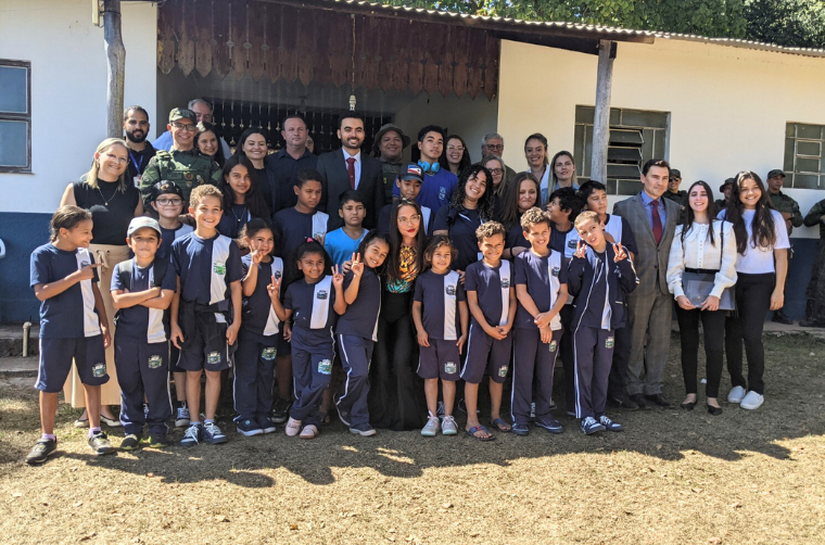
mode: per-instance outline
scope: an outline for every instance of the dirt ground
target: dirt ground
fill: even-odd
[[[39,435],[36,395],[28,381],[0,381],[0,542],[7,544],[324,543],[482,543],[821,544],[825,535],[825,344],[803,335],[767,339],[766,404],[753,413],[725,404],[723,416],[710,417],[701,404],[694,410],[612,411],[612,415],[626,426],[625,432],[584,437],[573,419],[556,412],[567,430],[559,436],[534,429],[527,438],[500,433],[495,442],[481,443],[465,435],[424,439],[414,432],[382,432],[372,439],[353,436],[338,422],[328,425],[317,440],[288,439],[281,433],[247,439],[233,432],[227,445],[140,451],[95,459],[85,442],[85,433],[71,427],[79,412],[61,404],[58,416],[59,453],[41,467],[28,467],[22,460]],[[677,406],[683,395],[677,341],[674,336],[665,392]],[[116,446],[120,440],[116,429],[110,434]],[[730,383],[725,376],[721,390],[726,393]]]

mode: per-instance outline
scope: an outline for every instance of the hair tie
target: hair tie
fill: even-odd
[[[315,242],[313,238],[311,237],[307,237],[306,242],[310,243]]]

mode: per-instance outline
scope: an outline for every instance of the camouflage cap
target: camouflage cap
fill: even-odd
[[[174,108],[170,111],[169,118],[169,123],[172,123],[181,119],[186,119],[191,120],[194,124],[198,123],[196,114],[190,110],[183,108]]]
[[[783,170],[779,169],[773,169],[768,172],[767,179],[772,178],[777,176],[781,176],[783,178],[787,177],[786,176]]]
[[[682,177],[680,170],[678,169],[671,168],[670,171],[670,178],[677,178],[681,179]]]

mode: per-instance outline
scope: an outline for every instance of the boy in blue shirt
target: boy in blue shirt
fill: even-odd
[[[156,220],[145,216],[132,219],[127,229],[127,241],[134,255],[133,259],[117,264],[112,274],[111,289],[117,326],[115,334],[115,357],[122,400],[120,420],[124,427],[125,436],[120,448],[127,451],[139,449],[144,425],[149,424],[149,446],[159,448],[168,447],[166,422],[171,418],[171,402],[168,386],[169,362],[168,324],[166,311],[170,305],[176,289],[177,282],[175,274],[168,270],[168,261],[156,257],[162,238],[161,228]],[[148,414],[144,414],[144,398],[148,404]]]
[[[355,190],[350,189],[342,193],[340,197],[338,214],[345,221],[343,226],[328,233],[324,238],[324,249],[332,260],[332,264],[340,267],[356,253],[360,244],[368,231],[361,226],[366,215],[366,209],[361,195]]]
[[[217,227],[223,212],[223,196],[217,187],[207,184],[196,187],[190,195],[189,211],[196,219],[196,228],[194,232],[174,242],[171,249],[171,266],[178,278],[178,288],[171,306],[171,341],[181,351],[178,365],[187,371],[186,391],[190,414],[190,423],[180,444],[189,447],[197,445],[202,439],[211,444],[224,443],[228,439],[214,422],[221,389],[221,371],[231,367],[230,348],[236,341],[241,323],[242,283],[243,274],[239,249],[234,241],[218,233]],[[206,370],[205,405],[205,419],[203,424],[199,421],[201,393],[200,378]]]
[[[615,341],[615,331],[625,325],[627,317],[625,294],[634,290],[638,281],[626,248],[620,244],[607,245],[604,233],[604,226],[596,212],[585,211],[574,221],[581,240],[569,266],[568,280],[570,292],[578,298],[573,319],[574,361],[576,375],[575,388],[575,416],[580,419],[582,432],[588,435],[601,431],[621,431],[623,427],[604,414],[607,397],[608,376],[611,368]]]
[[[93,222],[91,212],[72,205],[66,205],[57,210],[51,219],[50,230],[50,242],[35,249],[30,259],[30,283],[40,303],[40,359],[36,389],[40,391],[39,397],[42,435],[26,458],[28,464],[42,464],[57,448],[54,426],[58,397],[74,361],[84,387],[90,427],[89,444],[97,455],[112,454],[114,450],[100,427],[100,386],[108,381],[104,351],[111,341],[105,309],[98,287],[97,265],[88,249],[92,236]]]
[[[442,169],[439,161],[444,149],[444,141],[446,137],[446,131],[441,127],[434,125],[427,125],[420,130],[418,136],[418,146],[420,153],[420,158],[417,164],[422,168],[424,176],[422,187],[417,202],[422,206],[426,206],[436,213],[442,207],[449,204],[458,185],[458,177],[446,169]],[[400,191],[397,187],[393,189],[393,196],[400,196]]]

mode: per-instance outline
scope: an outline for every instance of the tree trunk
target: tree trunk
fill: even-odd
[[[123,136],[122,122],[125,63],[125,50],[122,39],[121,26],[121,0],[104,0],[104,34],[105,50],[107,58],[107,137],[118,138]]]
[[[591,157],[591,167],[590,178],[603,183],[607,184],[607,160],[610,128],[609,128],[613,61],[615,54],[615,42],[607,40],[599,40],[599,51],[593,137]]]

